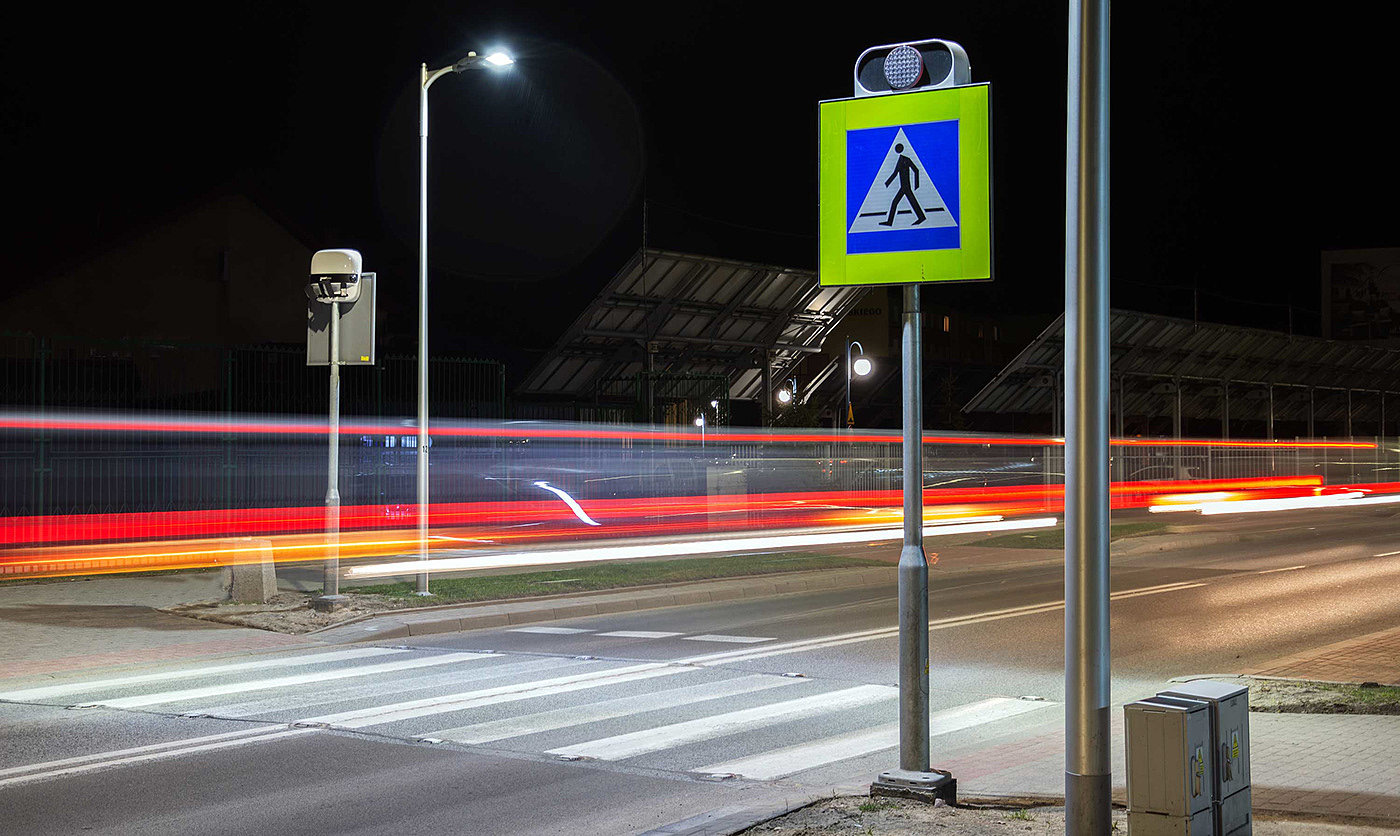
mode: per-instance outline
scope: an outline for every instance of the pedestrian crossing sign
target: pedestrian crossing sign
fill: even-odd
[[[823,102],[820,106],[820,281],[822,285],[864,285],[987,280],[991,279],[990,130],[989,85],[981,84]]]

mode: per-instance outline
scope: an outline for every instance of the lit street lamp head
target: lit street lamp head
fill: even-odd
[[[475,52],[470,52],[452,67],[454,72],[461,72],[472,69],[503,69],[516,63],[513,58],[508,52],[500,50],[494,50],[484,57]]]
[[[853,373],[858,376],[867,376],[872,370],[872,362],[867,358],[862,356],[855,359],[852,366]]]

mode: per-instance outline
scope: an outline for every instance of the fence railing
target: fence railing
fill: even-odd
[[[884,432],[726,430],[702,435],[689,430],[549,423],[464,422],[442,419],[432,433],[431,497],[434,503],[539,501],[543,481],[583,501],[726,495],[811,495],[826,503],[880,505],[902,487],[899,436]],[[78,517],[113,519],[113,529],[94,535],[99,539],[122,539],[122,515],[197,512],[236,514],[241,509],[309,509],[321,504],[325,491],[326,429],[325,419],[237,419],[224,415],[109,415],[51,410],[44,413],[0,413],[0,519]],[[1207,480],[1307,477],[1329,486],[1400,482],[1400,459],[1394,439],[1287,443],[1116,440],[1111,457],[1115,483],[1189,483]],[[1027,487],[1048,489],[1021,495],[1051,497],[1063,480],[1063,447],[1051,439],[962,435],[926,438],[923,482],[930,495],[1011,495]],[[412,514],[416,500],[417,436],[411,422],[369,415],[348,415],[343,419],[340,455],[342,503],[390,516]],[[317,528],[320,517],[309,513],[305,529]],[[156,530],[143,523],[143,537]]]

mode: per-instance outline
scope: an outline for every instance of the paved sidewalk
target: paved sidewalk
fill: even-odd
[[[1376,682],[1381,684],[1400,685],[1400,627],[1398,627],[1335,643],[1318,649],[1271,661],[1246,673],[1253,675],[1338,682]]]
[[[16,679],[153,662],[182,661],[243,652],[315,644],[314,639],[194,620],[158,612],[155,608],[196,600],[220,599],[224,582],[220,572],[175,575],[132,577],[96,577],[73,581],[0,586],[0,660],[0,678]]]
[[[1254,712],[1250,714],[1251,763],[1254,811],[1259,812],[1355,817],[1400,826],[1400,716],[1271,714]],[[936,766],[954,771],[961,795],[1016,797],[1030,796],[1063,797],[1064,745],[1062,716],[1043,723],[1036,732],[984,748],[933,754]],[[1112,728],[1113,780],[1115,801],[1126,802],[1122,706],[1114,706]]]

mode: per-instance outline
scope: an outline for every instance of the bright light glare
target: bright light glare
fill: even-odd
[[[502,51],[496,51],[487,56],[483,59],[485,62],[497,67],[504,67],[509,66],[515,63],[513,57]]]
[[[1203,503],[1199,510],[1202,515],[1215,515],[1237,513],[1263,512],[1344,506],[1356,504],[1357,500],[1365,495],[1359,492],[1319,496]]]
[[[869,374],[872,370],[872,364],[870,360],[864,357],[858,357],[853,364],[853,372],[858,376],[864,376]]]
[[[846,531],[692,541],[673,541],[630,546],[618,546],[560,550],[543,550],[511,554],[419,560],[351,567],[348,571],[349,576],[359,577],[543,565],[596,561],[667,557],[841,544],[891,541],[903,538],[903,527],[882,527]],[[924,536],[960,534],[1051,527],[1059,522],[1054,516],[1021,520],[940,525],[924,528]]]
[[[792,393],[786,389],[782,389],[777,392],[777,398],[780,403],[786,404],[792,401]]]
[[[705,426],[705,420],[703,416],[698,416],[694,421],[695,426],[700,427]]]

